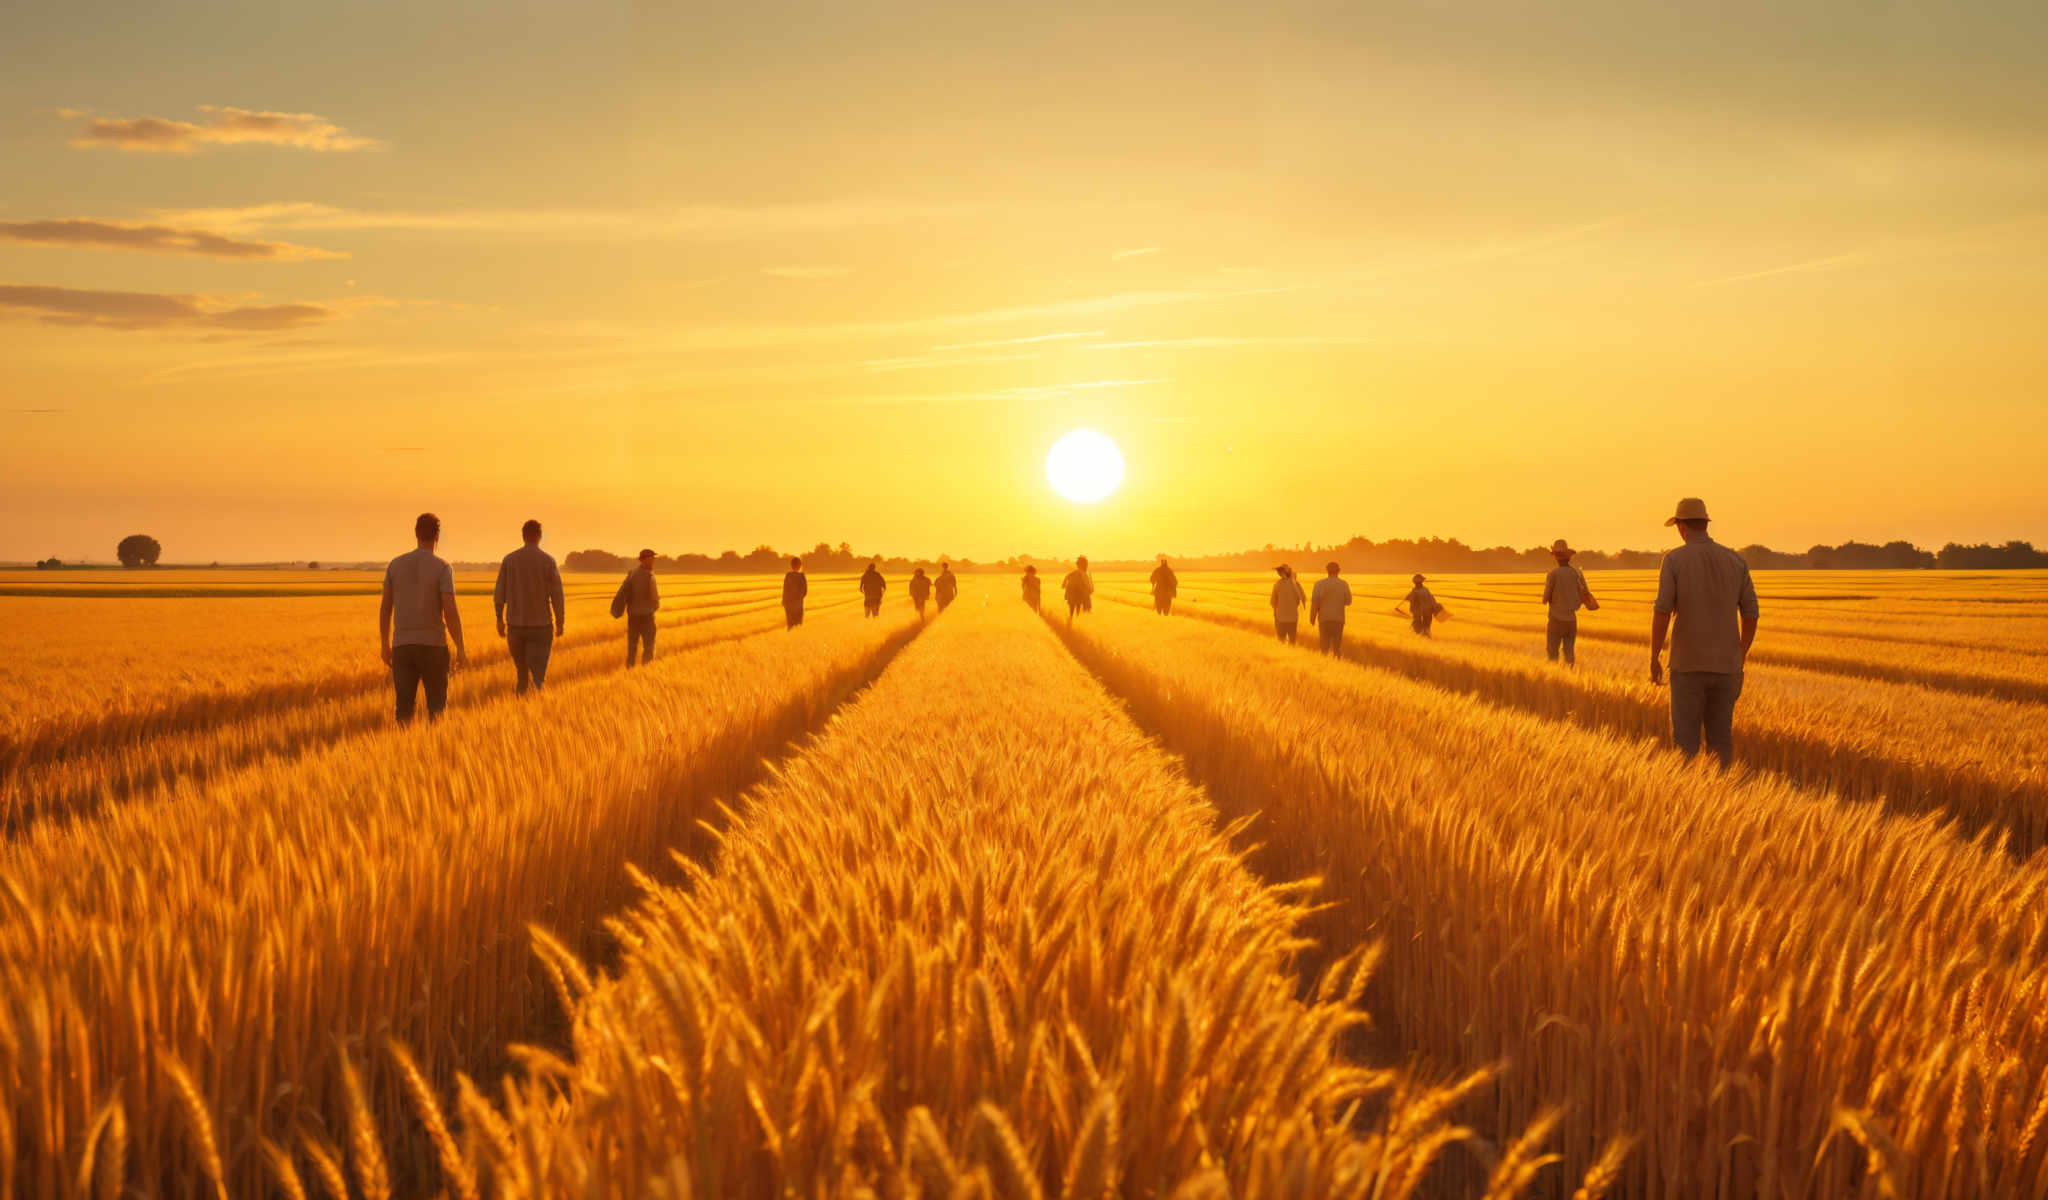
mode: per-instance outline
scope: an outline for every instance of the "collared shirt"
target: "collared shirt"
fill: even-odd
[[[627,615],[632,616],[649,616],[660,608],[658,585],[653,572],[636,568],[629,573],[623,586],[627,599]]]
[[[1559,564],[1547,574],[1544,589],[1544,601],[1549,607],[1549,617],[1554,620],[1575,622],[1577,610],[1583,606],[1584,580],[1578,569],[1570,564]]]
[[[536,544],[528,544],[506,555],[501,563],[494,588],[494,606],[498,619],[509,625],[538,627],[552,623],[559,624],[565,619],[565,602],[563,586],[555,560]]]
[[[1750,569],[1738,553],[1703,537],[1668,552],[1662,562],[1655,612],[1675,615],[1670,641],[1670,670],[1738,674],[1744,669],[1738,618],[1757,620],[1759,609]]]
[[[393,602],[392,646],[414,645],[446,647],[441,595],[455,592],[451,566],[428,549],[420,548],[394,558],[389,564],[383,583],[383,594]]]
[[[1312,590],[1311,602],[1320,620],[1324,622],[1342,622],[1345,618],[1345,609],[1352,601],[1351,591],[1346,581],[1333,575],[1317,581]]]
[[[782,603],[785,608],[801,607],[807,592],[807,577],[800,571],[793,570],[785,573],[782,594]]]
[[[1271,596],[1271,604],[1277,621],[1292,622],[1298,620],[1299,608],[1307,603],[1307,598],[1297,579],[1288,576],[1276,580]]]

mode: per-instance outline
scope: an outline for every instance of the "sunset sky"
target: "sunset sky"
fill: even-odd
[[[1631,0],[1007,6],[958,3],[152,3],[77,0],[9,9],[0,64],[0,559],[108,557],[121,534],[154,533],[171,561],[386,557],[406,548],[416,512],[440,512],[451,558],[495,557],[537,515],[553,548],[713,550],[845,541],[893,553],[1133,555],[1436,533],[1478,543],[1662,546],[1675,497],[1706,496],[1726,540],[1801,549],[1817,541],[2048,538],[2048,4],[1745,0],[1654,7]],[[1111,435],[1128,462],[1123,489],[1095,507],[1060,500],[1044,482],[1047,447],[1080,425]]]

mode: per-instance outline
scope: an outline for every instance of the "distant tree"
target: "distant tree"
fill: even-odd
[[[63,565],[60,559],[55,556],[52,556],[45,560],[39,560],[36,564],[37,569],[42,570],[49,570],[60,569]]]
[[[117,546],[116,554],[122,565],[127,568],[154,567],[160,558],[162,549],[160,543],[153,537],[143,534],[135,534],[122,539]]]
[[[312,570],[316,570],[320,569],[320,563],[317,561],[310,561],[308,564],[308,569]]]

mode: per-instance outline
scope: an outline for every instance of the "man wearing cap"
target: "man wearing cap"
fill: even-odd
[[[626,615],[628,638],[628,669],[636,664],[636,650],[642,650],[638,662],[652,662],[655,636],[655,614],[660,606],[658,588],[653,571],[656,555],[652,549],[643,549],[639,554],[637,567],[627,575],[613,601],[613,615]]]
[[[1681,499],[1666,526],[1677,526],[1685,543],[1665,555],[1652,620],[1650,676],[1653,683],[1663,682],[1662,654],[1668,638],[1671,646],[1670,702],[1675,744],[1688,759],[1698,754],[1703,735],[1725,769],[1733,760],[1732,719],[1743,684],[1743,667],[1758,627],[1758,603],[1749,567],[1737,553],[1714,542],[1708,533],[1709,518],[1703,499]]]
[[[1558,662],[1561,653],[1567,667],[1575,666],[1575,647],[1577,630],[1576,613],[1579,608],[1598,609],[1581,570],[1570,564],[1575,552],[1562,537],[1554,542],[1551,552],[1558,565],[1549,572],[1545,581],[1541,602],[1547,606],[1546,654],[1550,662]]]
[[[1420,636],[1431,637],[1431,624],[1442,610],[1425,584],[1425,576],[1419,573],[1412,575],[1412,590],[1404,596],[1403,601],[1407,606],[1412,630]]]
[[[1320,628],[1320,648],[1323,653],[1341,655],[1346,609],[1352,603],[1352,594],[1347,582],[1339,578],[1340,564],[1334,560],[1326,564],[1327,577],[1317,582],[1311,592],[1310,607],[1310,624]]]

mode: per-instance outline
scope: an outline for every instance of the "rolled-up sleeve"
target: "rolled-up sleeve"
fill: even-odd
[[[559,570],[551,560],[548,565],[550,596],[556,618],[558,623],[565,621],[566,612],[565,593]]]
[[[1654,606],[1654,612],[1665,614],[1674,613],[1676,605],[1676,572],[1668,556],[1661,565],[1659,584]]]
[[[444,562],[441,567],[439,582],[439,592],[446,594],[454,594],[456,590],[452,574],[452,566]]]
[[[1751,572],[1745,565],[1742,573],[1737,604],[1739,615],[1746,620],[1755,621],[1759,616],[1759,606]]]

